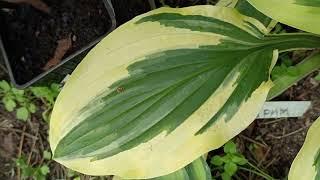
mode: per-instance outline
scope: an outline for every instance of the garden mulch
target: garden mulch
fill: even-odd
[[[261,120],[259,119],[255,121],[243,132],[237,137],[238,144],[244,155],[261,168],[266,170],[271,175],[276,178],[283,178],[287,176],[290,167],[293,161],[303,144],[308,130],[312,124],[320,115],[320,84],[312,78],[318,73],[313,73],[313,74],[302,80],[296,85],[290,88],[280,96],[276,100],[297,101],[311,101],[312,105],[311,107],[302,117],[296,118],[265,119]]]

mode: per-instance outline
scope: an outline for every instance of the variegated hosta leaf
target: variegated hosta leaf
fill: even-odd
[[[320,17],[320,0],[248,0],[252,5],[263,13],[280,22],[294,27],[305,31],[320,34],[320,25],[319,21]]]
[[[149,179],[152,180],[212,180],[211,171],[203,157],[201,157],[199,158],[188,165],[186,167],[172,173],[171,174],[155,178]],[[122,179],[118,177],[114,177],[113,180],[120,180]]]
[[[242,14],[247,16],[252,17],[258,20],[267,27],[268,32],[270,32],[276,25],[277,23],[278,22],[265,15],[256,9],[246,0],[238,0],[238,1],[235,6],[236,9]]]
[[[221,0],[217,2],[216,6],[227,7],[234,8],[238,10],[241,14],[254,18],[258,20],[266,27],[267,27],[268,32],[269,32],[274,28],[277,23],[276,21],[265,15],[256,9],[246,0]]]
[[[86,174],[97,175],[113,174],[126,178],[151,178],[168,174],[180,169],[207,152],[221,146],[248,126],[256,116],[265,100],[269,90],[273,86],[268,77],[278,55],[276,48],[282,51],[288,48],[308,47],[319,46],[319,37],[312,37],[304,34],[298,35],[264,36],[266,29],[256,20],[243,16],[233,9],[209,6],[196,6],[182,9],[162,8],[137,17],[116,30],[96,46],[79,65],[66,83],[55,104],[50,124],[50,143],[55,160],[72,169]]]
[[[219,0],[216,4],[216,6],[227,7],[229,7],[234,8],[238,2],[238,0]]]
[[[319,141],[320,133],[320,118],[318,118],[311,127],[308,132],[303,146],[299,152],[292,165],[290,169],[289,176],[288,180],[299,180],[303,179],[308,180],[320,180],[320,145]]]

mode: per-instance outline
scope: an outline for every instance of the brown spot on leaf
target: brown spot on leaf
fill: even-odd
[[[118,87],[117,90],[118,93],[124,92],[124,88],[122,87]]]

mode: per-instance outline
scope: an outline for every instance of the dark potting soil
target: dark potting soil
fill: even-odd
[[[148,0],[112,0],[112,3],[114,7],[116,15],[117,23],[117,25],[120,25],[130,20],[136,16],[142,14],[151,10],[152,8]],[[156,6],[156,8],[162,7],[163,5],[173,7],[184,7],[196,5],[200,5],[207,4],[207,0],[158,0],[154,0],[154,2]],[[218,1],[216,0],[211,0],[214,1]]]
[[[0,9],[0,20],[1,26],[0,30],[3,42],[16,80],[18,84],[23,84],[29,81],[45,71],[45,67],[49,60],[59,54],[57,49],[59,41],[66,40],[71,42],[71,46],[65,47],[67,53],[60,53],[63,57],[59,58],[59,61],[75,52],[106,33],[109,29],[111,24],[109,16],[102,0],[42,0],[51,8],[49,13],[39,10],[27,4],[16,4],[11,9]]]
[[[151,10],[150,4],[149,4],[148,0],[112,0],[112,2],[116,15],[117,24],[118,26],[130,20],[136,16],[147,12]]]
[[[204,5],[209,3],[210,4],[214,4],[218,1],[216,0],[211,0],[210,2],[207,0],[161,0],[163,1],[159,0],[156,0],[156,1],[157,6],[161,7],[164,4],[171,7],[175,8],[176,7],[185,7],[197,5]]]

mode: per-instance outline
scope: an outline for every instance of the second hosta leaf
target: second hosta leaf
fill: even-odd
[[[320,17],[320,0],[248,0],[252,5],[263,13],[272,18],[280,22],[294,27],[305,31],[320,34],[320,25],[319,21]]]
[[[289,180],[299,180],[303,178],[303,179],[310,180],[320,180],[320,145],[319,141],[320,129],[320,116],[313,124],[310,128],[308,132],[304,143],[303,146],[299,152],[292,165],[290,169],[290,171],[288,177]]]
[[[161,8],[135,18],[113,32],[92,50],[76,69],[67,82],[56,102],[50,123],[50,143],[55,160],[72,169],[86,174],[97,175],[113,174],[125,178],[151,178],[168,174],[180,169],[207,152],[221,146],[243,130],[253,121],[265,100],[269,90],[273,86],[268,76],[278,56],[277,49],[282,50],[294,40],[292,48],[307,44],[309,40],[302,41],[297,36],[274,36],[266,38],[263,34],[267,31],[258,21],[240,14],[235,9],[209,6],[197,6],[181,9]],[[280,39],[285,39],[284,43]]]
[[[179,170],[167,175],[159,177],[148,179],[149,180],[212,180],[210,169],[205,160],[203,157],[201,157],[191,163],[185,167]],[[118,177],[114,177],[113,180],[122,180],[122,179]]]

